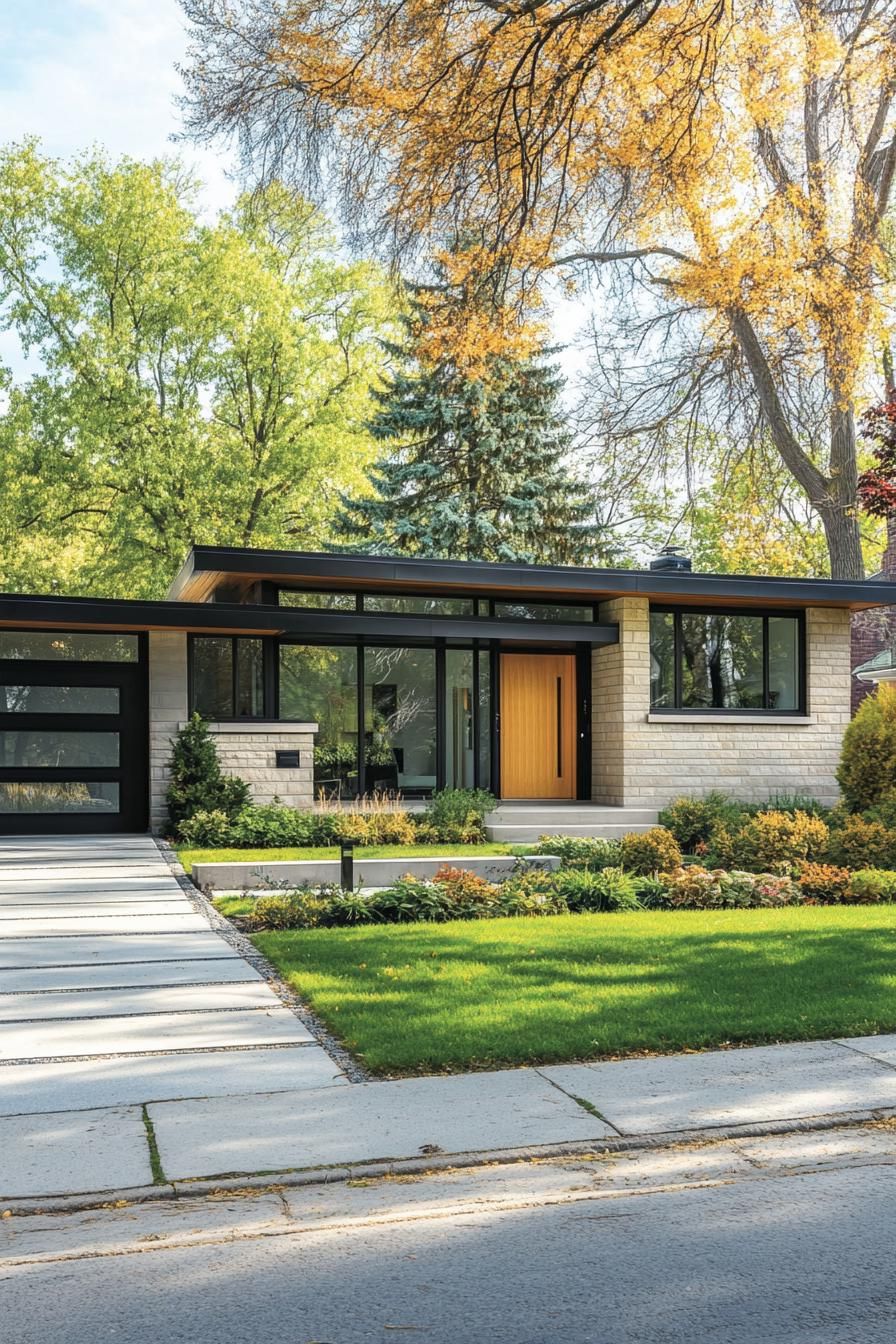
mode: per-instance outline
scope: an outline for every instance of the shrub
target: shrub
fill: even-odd
[[[247,921],[251,928],[276,930],[303,929],[319,927],[328,924],[331,904],[335,892],[332,887],[300,888],[292,891],[278,893],[257,898]]]
[[[735,824],[740,820],[744,805],[735,802],[722,793],[713,791],[702,797],[681,796],[659,812],[659,824],[671,832],[683,850],[692,852],[697,847],[708,842],[715,828],[720,825]]]
[[[475,872],[445,865],[439,868],[435,875],[434,882],[442,887],[446,893],[452,906],[452,918],[481,918],[494,914],[497,904],[498,886]]]
[[[662,875],[661,880],[665,886],[667,906],[674,909],[740,909],[781,906],[798,903],[803,897],[798,887],[789,878],[767,873],[757,874],[740,871],[707,870],[694,864]]]
[[[233,823],[224,811],[216,810],[199,810],[191,817],[181,822],[178,827],[178,837],[189,846],[203,848],[227,847],[233,844]]]
[[[638,879],[617,868],[605,868],[598,872],[587,870],[567,870],[552,874],[551,890],[563,898],[570,912],[595,912],[639,909],[641,904],[638,895]]]
[[[831,832],[828,848],[828,857],[831,862],[845,868],[855,869],[876,868],[887,869],[896,865],[896,835],[879,821],[869,821],[857,815],[851,815],[836,829]]]
[[[262,847],[303,846],[314,844],[316,828],[314,814],[296,810],[275,802],[267,805],[252,805],[242,808],[232,822],[230,845],[247,848]]]
[[[447,891],[442,885],[430,880],[417,878],[409,875],[396,882],[391,887],[372,894],[370,899],[379,917],[388,922],[398,923],[424,921],[441,922],[452,918],[452,903]]]
[[[532,869],[511,879],[500,886],[495,914],[507,916],[521,916],[530,915],[545,916],[569,913],[569,908],[565,898],[554,884],[558,875],[546,873],[542,870]]]
[[[610,867],[618,867],[621,862],[621,846],[619,841],[594,837],[581,837],[541,835],[536,845],[531,847],[530,853],[541,855],[552,855],[560,858],[562,867],[598,871]]]
[[[325,920],[328,925],[342,927],[362,925],[382,920],[382,915],[373,900],[359,892],[349,892],[339,891],[330,898]]]
[[[864,810],[861,814],[866,821],[878,821],[889,830],[896,832],[896,789],[885,792],[873,807]]]
[[[774,794],[759,811],[782,811],[792,815],[800,811],[812,816],[819,817],[823,820],[828,821],[832,811],[810,794]]]
[[[440,842],[476,843],[485,839],[484,818],[496,805],[496,798],[484,789],[445,789],[434,792],[419,826],[427,837]]]
[[[752,871],[784,871],[805,860],[815,861],[826,854],[829,836],[828,826],[820,819],[799,811],[792,814],[776,811],[760,812],[748,820],[739,833],[727,839],[730,846],[730,859],[737,867]],[[719,836],[717,843],[721,849]]]
[[[630,833],[623,836],[620,842],[620,855],[623,867],[632,873],[646,875],[675,869],[681,865],[682,856],[679,845],[673,834],[664,827],[658,826],[642,833]]]
[[[221,811],[231,818],[250,801],[249,787],[240,777],[226,775],[222,772],[216,746],[202,717],[195,713],[178,733],[172,744],[172,752],[168,765],[170,777],[166,798],[171,829],[176,834],[180,825],[199,811]]]
[[[813,903],[826,904],[837,904],[848,900],[850,892],[850,874],[847,869],[829,864],[806,863],[801,866],[798,884],[806,900]]]
[[[896,686],[881,682],[874,694],[867,696],[845,731],[837,777],[845,802],[852,811],[859,812],[875,806],[896,787]]]
[[[852,873],[850,884],[853,901],[857,903],[892,902],[896,900],[896,871],[877,869],[863,869]]]

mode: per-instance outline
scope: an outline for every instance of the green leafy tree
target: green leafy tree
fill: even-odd
[[[30,143],[0,151],[0,321],[15,333],[38,371],[17,381],[7,374],[0,395],[0,515],[0,579],[6,589],[59,579],[68,589],[148,596],[163,593],[190,543],[317,546],[326,543],[340,490],[359,488],[374,447],[365,425],[393,310],[392,292],[374,266],[340,260],[322,217],[276,182],[208,225],[197,214],[194,184],[174,162],[110,162],[96,154],[66,166],[46,158]]]
[[[564,381],[542,355],[524,358],[495,355],[487,357],[480,373],[461,368],[450,356],[432,363],[414,356],[426,338],[427,310],[414,301],[405,345],[388,344],[387,352],[400,369],[374,395],[378,406],[368,428],[385,449],[368,472],[370,494],[344,497],[340,523],[350,543],[380,552],[493,561],[580,563],[594,560],[605,544],[603,530],[597,520],[593,490],[573,473],[569,463],[571,444],[559,400]]]
[[[189,721],[179,732],[172,745],[172,753],[169,763],[170,781],[166,796],[171,830],[176,833],[180,825],[199,811],[219,811],[232,818],[240,809],[251,801],[248,785],[240,777],[223,775],[216,747],[204,720],[195,712]]]

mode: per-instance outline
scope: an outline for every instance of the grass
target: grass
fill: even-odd
[[[340,851],[338,846],[329,846],[255,849],[209,848],[193,848],[181,846],[176,848],[177,855],[186,872],[190,873],[194,864],[220,862],[264,862],[324,859],[338,860]],[[496,843],[466,844],[445,844],[391,845],[370,846],[356,849],[356,854],[362,853],[367,858],[398,858],[455,856],[474,857],[485,857],[525,851],[526,847]]]
[[[253,941],[340,1038],[374,1073],[403,1074],[611,1057],[727,1045],[865,1034],[896,1030],[896,906],[840,906],[770,910],[582,915],[257,934]]]

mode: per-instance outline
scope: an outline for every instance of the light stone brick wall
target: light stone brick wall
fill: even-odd
[[[171,751],[171,742],[188,713],[187,650],[187,634],[179,631],[150,631],[149,636],[150,817],[153,831],[163,831],[167,815],[165,795],[169,780],[167,765]]]
[[[314,800],[313,771],[313,752],[316,724],[285,722],[260,722],[254,723],[210,723],[209,730],[216,742],[222,769],[227,773],[241,776],[250,786],[254,803],[265,804],[278,800],[285,805],[301,809],[310,809]],[[300,767],[277,768],[276,763],[277,750],[299,751]]]
[[[283,803],[300,808],[310,808],[313,802],[313,745],[317,724],[248,722],[209,724],[224,772],[241,775],[250,785],[253,798],[257,803],[269,803],[277,796]],[[167,765],[171,753],[172,741],[188,717],[187,635],[183,632],[154,632],[149,633],[150,805],[151,828],[155,831],[163,831],[167,818],[165,796],[169,780]],[[277,750],[299,750],[301,765],[297,768],[276,768]]]
[[[763,801],[777,793],[811,794],[827,804],[836,801],[838,792],[835,776],[842,736],[850,717],[850,613],[843,609],[809,608],[806,613],[807,678],[807,715],[765,721],[725,718],[710,723],[706,718],[650,720],[649,602],[643,597],[625,597],[601,604],[599,620],[620,623],[620,644],[594,650],[592,666],[592,798],[599,803],[648,807],[661,806],[680,794],[704,794],[714,789],[747,801]]]

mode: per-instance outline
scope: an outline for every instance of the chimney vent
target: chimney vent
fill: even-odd
[[[668,545],[663,547],[659,555],[651,561],[649,567],[651,571],[688,572],[692,571],[692,563],[690,558],[682,553],[682,548],[674,545]]]

